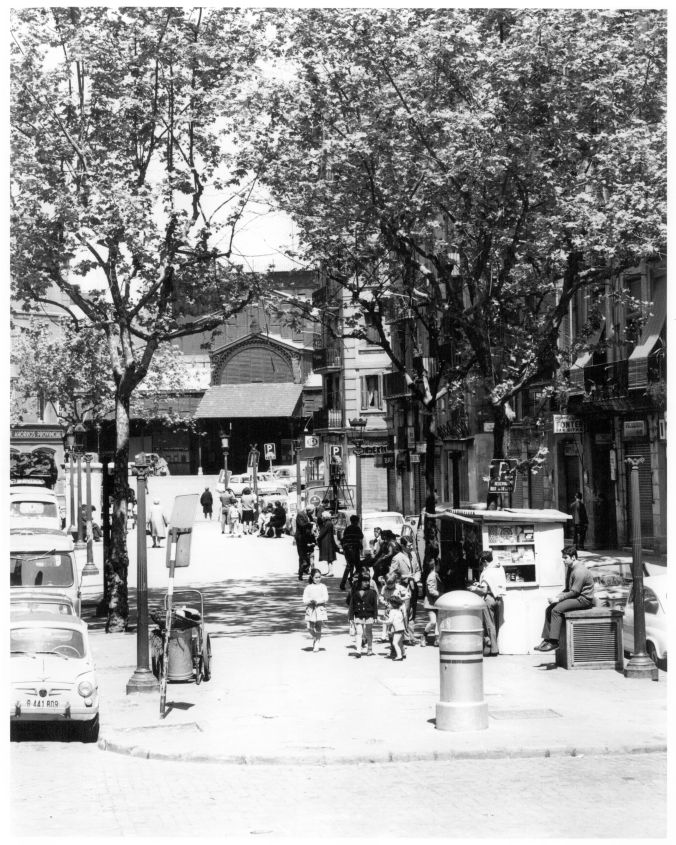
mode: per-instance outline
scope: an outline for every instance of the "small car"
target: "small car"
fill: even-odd
[[[77,617],[50,613],[11,613],[10,618],[10,725],[37,722],[50,722],[73,725],[78,728],[81,740],[85,742],[97,742],[99,730],[99,703],[98,686],[88,638],[87,624]]]
[[[374,528],[379,526],[381,530],[391,530],[397,538],[400,536],[406,523],[403,515],[398,512],[386,512],[373,511],[363,513],[362,518],[362,529],[364,536],[363,546],[365,556],[371,555],[372,551],[370,544],[374,537]]]
[[[16,597],[30,593],[59,593],[70,599],[79,616],[81,605],[81,586],[72,537],[61,532],[30,534],[14,533],[10,534],[10,595]]]
[[[25,530],[36,534],[41,531],[62,532],[62,522],[57,498],[55,493],[49,489],[36,487],[13,488],[10,494],[10,531]]]
[[[74,605],[71,599],[64,595],[57,592],[53,592],[37,590],[23,590],[18,593],[15,591],[10,594],[10,609],[12,613],[52,613],[72,616],[76,615]]]
[[[643,577],[644,591],[644,603],[646,638],[646,651],[648,655],[659,668],[667,669],[667,645],[668,639],[667,616],[667,574],[647,576]],[[623,645],[625,651],[632,653],[634,649],[634,589],[632,585],[624,610],[623,625]]]

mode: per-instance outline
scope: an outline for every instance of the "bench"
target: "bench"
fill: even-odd
[[[556,651],[556,665],[566,669],[614,669],[622,672],[624,668],[622,633],[622,624],[623,612],[618,609],[597,606],[584,610],[568,611],[564,613],[563,635],[559,640],[559,645]]]

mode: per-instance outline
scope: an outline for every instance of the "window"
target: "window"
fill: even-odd
[[[361,378],[361,406],[362,410],[378,410],[382,409],[382,400],[381,375],[368,375]]]

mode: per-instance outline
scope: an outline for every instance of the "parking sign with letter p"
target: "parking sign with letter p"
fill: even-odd
[[[276,449],[274,443],[265,443],[264,446],[264,452],[265,460],[271,461],[276,459]]]

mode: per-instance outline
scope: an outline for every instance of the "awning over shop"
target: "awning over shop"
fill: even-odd
[[[244,418],[301,417],[301,404],[302,384],[285,383],[250,383],[218,385],[210,387],[205,393],[195,413],[195,418],[221,418],[225,419]]]
[[[628,385],[630,389],[646,388],[648,381],[648,358],[653,351],[665,324],[666,316],[666,276],[655,279],[654,298],[651,310],[652,314],[648,319],[644,327],[639,343],[629,357],[628,372]]]
[[[598,344],[605,326],[605,320],[603,320],[598,328],[592,332],[587,341],[591,349],[580,354],[570,369],[570,382],[573,389],[583,392],[585,388],[584,381],[584,368],[590,364],[594,353],[594,347]]]
[[[461,522],[470,523],[495,522],[511,522],[540,523],[563,522],[573,519],[570,515],[554,509],[504,508],[500,510],[486,509],[457,509],[441,511],[434,515],[436,519],[450,519]]]

